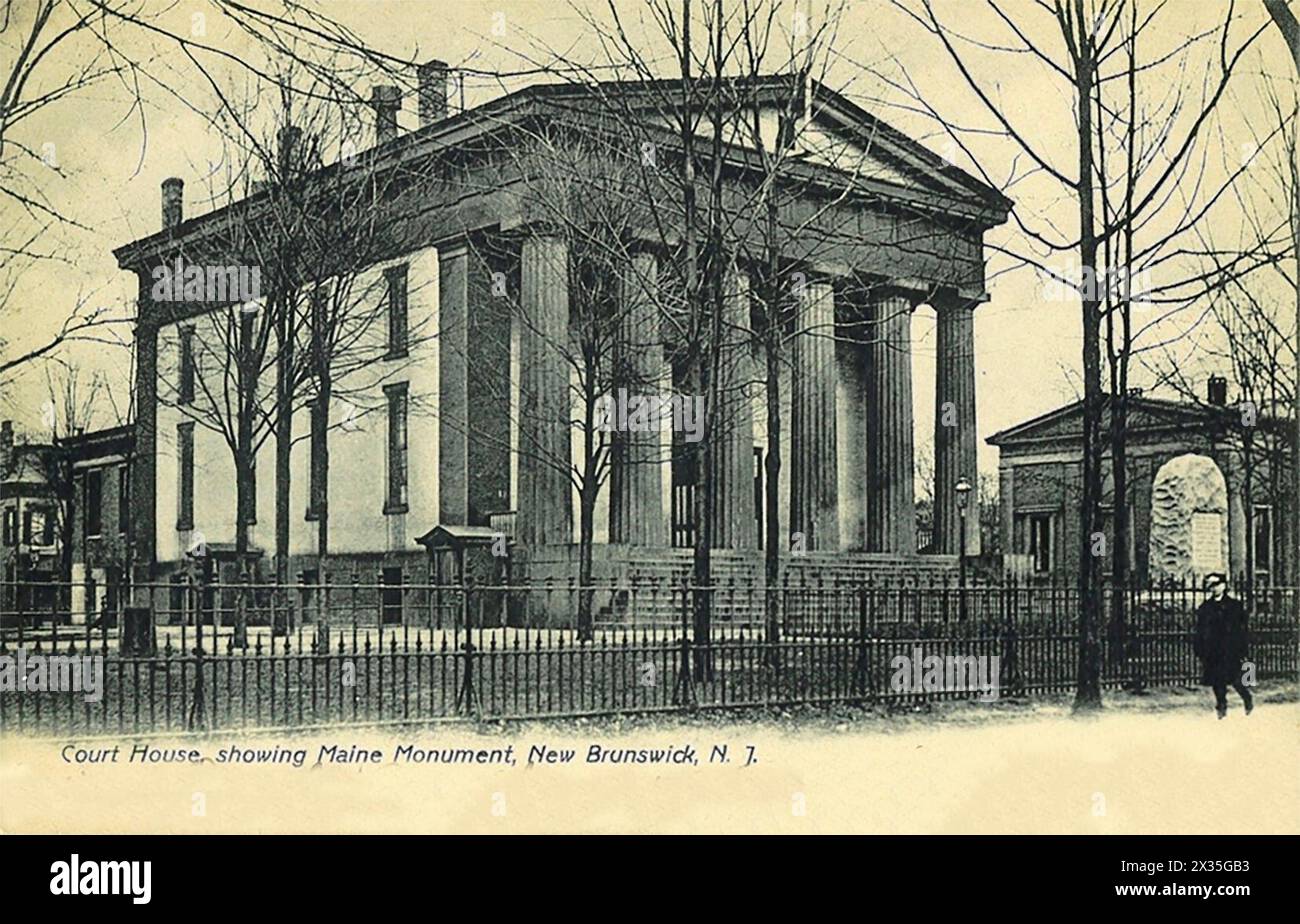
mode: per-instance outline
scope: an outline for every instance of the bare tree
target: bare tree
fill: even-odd
[[[1217,286],[1207,299],[1203,320],[1186,342],[1165,344],[1161,355],[1148,363],[1156,377],[1185,399],[1215,414],[1219,430],[1243,463],[1239,483],[1230,486],[1242,491],[1248,542],[1245,549],[1246,591],[1250,595],[1257,567],[1255,556],[1256,501],[1266,499],[1274,510],[1292,506],[1288,500],[1293,430],[1290,423],[1295,393],[1296,345],[1286,311],[1277,304],[1296,290],[1293,262],[1297,172],[1294,135],[1289,129],[1298,113],[1294,89],[1267,78],[1259,88],[1260,100],[1271,118],[1251,125],[1252,141],[1242,143],[1242,153],[1249,164],[1251,184],[1232,193],[1239,221],[1235,227],[1224,223],[1200,234],[1197,254]],[[1220,373],[1227,375],[1237,399],[1231,409],[1209,404],[1199,380]],[[1296,561],[1292,533],[1283,534],[1270,524],[1273,545],[1268,554],[1274,563]],[[1263,257],[1261,272],[1240,273],[1239,263],[1256,255]]]
[[[39,0],[24,4],[6,2],[0,13],[0,105],[0,200],[12,223],[0,248],[0,328],[10,328],[21,299],[16,297],[22,277],[36,266],[51,263],[71,264],[60,236],[63,231],[86,231],[82,218],[68,213],[51,193],[51,179],[68,179],[55,142],[39,141],[35,125],[93,93],[112,86],[123,92],[122,109],[143,119],[138,79],[142,64],[124,55],[117,44],[124,31],[112,11],[139,9],[141,0],[108,0],[104,3]],[[111,338],[110,326],[130,322],[127,311],[81,300],[62,313],[56,328],[11,354],[5,337],[0,336],[0,384],[4,384],[28,366],[48,358],[68,343]]]
[[[1200,220],[1222,199],[1241,171],[1219,178],[1206,172],[1205,159],[1215,112],[1243,58],[1265,27],[1256,23],[1234,40],[1235,5],[1231,3],[1213,28],[1171,41],[1160,38],[1159,26],[1171,12],[1162,6],[1143,12],[1127,0],[1053,0],[1027,12],[1009,12],[996,0],[986,2],[1003,34],[993,40],[975,37],[940,19],[930,0],[895,0],[942,47],[995,126],[990,131],[1011,140],[1030,171],[1068,195],[1077,233],[1061,232],[1050,218],[1015,214],[1020,243],[1004,249],[1016,262],[1033,267],[1077,290],[1081,309],[1083,392],[1083,475],[1079,543],[1079,677],[1075,709],[1100,708],[1101,630],[1103,619],[1102,561],[1094,552],[1103,525],[1102,496],[1103,417],[1107,399],[1103,386],[1102,324],[1107,325],[1113,389],[1121,400],[1120,420],[1109,436],[1123,455],[1123,393],[1127,391],[1127,364],[1137,332],[1129,328],[1131,306],[1138,301],[1173,313],[1206,292],[1207,278],[1180,261],[1180,248]],[[1050,156],[978,75],[973,60],[991,55],[1022,56],[1061,84],[1068,107],[1061,115],[1073,128],[1075,164]],[[965,151],[970,137],[963,122],[944,117],[904,84],[920,110],[936,119],[949,138]],[[1177,76],[1194,52],[1204,49],[1207,76],[1198,92]],[[1050,264],[1072,253],[1077,263],[1072,274]],[[1156,277],[1135,296],[1133,281],[1149,273]],[[1116,542],[1121,567],[1127,543]],[[1024,178],[1014,165],[1009,185]]]
[[[339,403],[352,409],[350,419],[376,410],[379,360],[394,359],[381,375],[390,378],[410,363],[411,349],[429,335],[425,320],[403,335],[399,356],[385,326],[393,294],[372,267],[403,248],[386,217],[384,204],[398,179],[394,172],[378,172],[354,152],[363,131],[354,101],[329,96],[330,88],[299,77],[303,70],[290,60],[273,92],[286,120],[263,128],[256,118],[258,94],[239,104],[226,95],[214,123],[228,140],[230,172],[213,183],[212,199],[230,202],[205,227],[202,240],[187,243],[186,262],[200,268],[225,267],[256,274],[257,288],[222,305],[209,298],[200,310],[188,309],[192,373],[160,384],[160,401],[223,440],[234,464],[237,517],[234,552],[244,569],[250,552],[249,527],[256,519],[256,470],[258,454],[273,439],[276,453],[276,576],[282,584],[287,578],[290,515],[289,502],[294,414],[311,408],[312,514],[316,522],[319,573],[324,576],[329,547],[329,432],[340,425],[330,414]],[[237,614],[235,645],[245,643],[243,596]],[[326,166],[327,152],[338,152],[338,161]]]
[[[1294,268],[1292,276],[1296,298],[1296,312],[1291,344],[1300,344],[1300,176],[1296,175],[1300,169],[1295,159],[1300,152],[1300,129],[1293,118],[1291,143],[1292,161],[1292,231]],[[1300,78],[1300,23],[1288,0],[1264,0],[1264,4],[1275,25],[1284,38],[1291,53],[1295,75]],[[1294,454],[1292,458],[1291,498],[1300,498],[1300,385],[1292,396]],[[1289,548],[1292,563],[1300,562],[1300,516],[1293,514],[1289,532]],[[1300,590],[1293,595],[1293,613],[1300,619]],[[1300,355],[1297,355],[1295,379],[1300,384]]]
[[[53,527],[59,541],[61,582],[69,580],[72,572],[72,558],[75,545],[74,527],[75,483],[69,460],[62,450],[62,440],[89,430],[105,402],[107,387],[103,377],[97,374],[85,375],[82,369],[65,361],[45,365],[46,400],[42,413],[42,423],[48,430],[51,451],[42,455],[43,476],[55,502]],[[62,587],[58,592],[62,608],[70,608],[70,588]]]

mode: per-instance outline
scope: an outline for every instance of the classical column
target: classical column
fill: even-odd
[[[556,236],[527,237],[521,248],[520,330],[520,406],[518,539],[529,547],[572,542],[571,484],[566,471],[571,461],[569,376],[564,354],[569,335],[568,260],[567,245]]]
[[[468,517],[468,375],[467,368],[468,346],[468,247],[462,244],[439,251],[439,313],[437,330],[439,357],[439,462],[438,482],[440,523],[465,525]]]
[[[913,303],[907,295],[892,292],[875,297],[870,311],[869,392],[867,406],[867,551],[907,554],[915,553],[914,470],[914,450],[910,326]]]
[[[128,539],[131,547],[132,579],[135,585],[134,605],[150,606],[148,582],[154,580],[154,566],[156,562],[157,392],[157,348],[158,330],[152,321],[139,321],[135,331],[136,350],[134,447],[130,464],[130,505]],[[142,273],[140,279],[141,314],[145,314],[145,306],[153,307],[147,298],[151,284]]]
[[[713,485],[711,515],[712,546],[716,548],[751,549],[758,546],[754,499],[753,423],[750,393],[753,376],[750,348],[750,304],[748,279],[735,268],[727,274],[716,408],[705,406],[704,413],[711,414],[710,477]]]
[[[963,477],[973,488],[967,495],[965,551],[969,555],[978,555],[980,551],[979,506],[973,317],[977,301],[949,296],[932,299],[937,315],[937,346],[934,442],[934,506],[933,535],[934,551],[946,554],[958,554],[961,550],[961,519],[955,486]]]
[[[660,445],[660,429],[656,421],[652,429],[616,429],[611,435],[610,507],[609,542],[647,546],[667,546],[666,523],[662,513],[663,470],[665,458]],[[657,396],[660,389],[664,361],[657,306],[657,261],[653,253],[637,253],[624,265],[619,283],[619,328],[614,353],[616,383],[612,399],[617,407],[622,389],[629,396]]]
[[[471,252],[468,264],[466,323],[467,431],[466,459],[468,524],[487,525],[491,515],[509,509],[512,498],[510,468],[512,378],[511,374],[513,323],[508,282],[495,289],[492,280],[493,266],[486,258]]]
[[[838,550],[839,544],[838,475],[834,294],[829,281],[806,284],[795,305],[795,332],[792,348],[792,418],[790,526],[792,544],[802,534],[802,548],[809,550]]]

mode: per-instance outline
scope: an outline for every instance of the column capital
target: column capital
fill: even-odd
[[[469,234],[459,233],[458,234],[440,239],[433,244],[440,259],[451,259],[467,255],[471,248]]]
[[[928,300],[935,287],[921,280],[904,277],[878,278],[869,288],[867,294],[869,301],[874,303],[885,299],[898,298],[904,299],[914,308]]]
[[[986,290],[946,287],[940,287],[933,290],[927,300],[937,313],[966,309],[972,311],[980,305],[991,300]]]

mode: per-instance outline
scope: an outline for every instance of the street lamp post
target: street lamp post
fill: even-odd
[[[956,495],[959,518],[959,595],[960,619],[964,621],[967,617],[966,574],[966,522],[968,499],[972,486],[964,476],[960,476],[954,488]]]

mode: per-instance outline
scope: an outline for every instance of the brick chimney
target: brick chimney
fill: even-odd
[[[419,65],[417,69],[419,88],[419,119],[422,128],[446,118],[448,113],[448,66],[446,62],[434,59]]]
[[[370,103],[375,115],[376,144],[381,145],[396,138],[398,133],[397,115],[401,107],[401,92],[398,87],[390,85],[381,85],[373,87]]]
[[[164,230],[174,229],[183,222],[183,191],[184,183],[182,179],[175,177],[164,179],[161,185],[162,219],[162,226]]]
[[[13,456],[14,438],[12,421],[5,420],[0,423],[0,477],[4,476],[9,470]]]
[[[1219,376],[1210,376],[1207,381],[1207,401],[1211,405],[1222,407],[1227,405],[1227,381],[1225,377]]]

